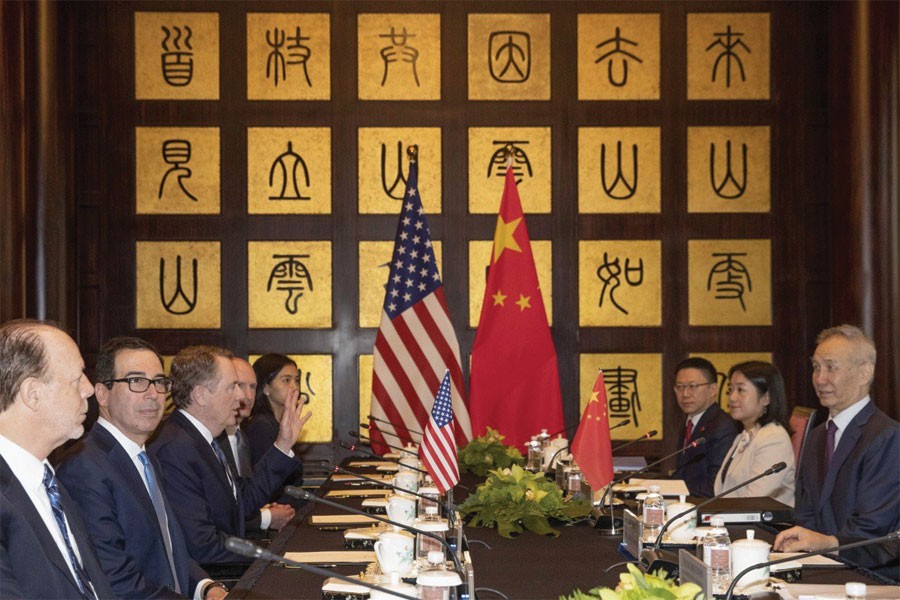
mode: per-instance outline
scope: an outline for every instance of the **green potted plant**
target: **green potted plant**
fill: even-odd
[[[517,448],[503,444],[505,437],[496,430],[488,427],[485,435],[475,438],[465,446],[458,451],[458,461],[462,472],[470,472],[482,477],[486,476],[490,470],[495,469],[508,468],[515,464],[521,465],[525,462],[523,456]]]
[[[664,571],[658,571],[652,574],[648,573],[643,573],[630,562],[627,566],[628,572],[620,574],[620,582],[614,590],[606,587],[597,587],[585,592],[578,590],[567,596],[560,596],[560,600],[695,600],[703,597],[701,588],[693,583],[677,584],[674,579],[667,579]]]

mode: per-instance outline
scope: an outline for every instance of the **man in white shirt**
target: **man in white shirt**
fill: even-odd
[[[242,358],[236,356],[231,360],[238,376],[238,386],[241,392],[235,425],[228,425],[224,432],[218,436],[217,440],[222,448],[232,471],[242,478],[252,476],[253,471],[250,448],[246,436],[240,428],[241,422],[250,416],[255,400],[257,384],[256,374],[249,362]],[[267,529],[279,530],[287,524],[295,514],[294,508],[290,505],[273,502],[265,505],[261,510],[246,521],[247,536],[254,537],[253,533],[257,531],[256,537],[262,536]]]
[[[779,534],[774,543],[775,550],[788,552],[819,550],[882,536],[900,529],[900,424],[875,407],[869,395],[876,365],[876,350],[873,341],[857,327],[841,324],[820,333],[812,360],[812,381],[820,402],[829,412],[829,419],[811,432],[801,459],[796,487],[795,521],[798,525]],[[893,542],[848,551],[842,554],[846,558],[896,580],[900,580],[900,544]]]
[[[150,443],[150,450],[160,462],[164,487],[184,532],[190,555],[202,565],[247,562],[244,558],[226,549],[226,541],[229,536],[244,537],[246,515],[257,513],[298,465],[291,449],[310,413],[302,414],[302,406],[295,401],[286,406],[276,441],[256,464],[251,478],[238,478],[232,473],[221,447],[215,439],[226,427],[234,424],[240,396],[239,380],[228,350],[212,346],[191,346],[180,351],[172,362],[173,399],[176,409],[161,425],[159,435]]]
[[[101,416],[87,436],[68,452],[59,468],[59,476],[81,508],[98,556],[117,597],[130,599],[167,598],[221,599],[227,592],[224,586],[209,579],[206,573],[189,555],[182,531],[161,486],[159,464],[146,452],[145,443],[162,419],[166,395],[173,384],[165,374],[160,356],[152,345],[138,338],[122,337],[108,340],[97,356],[95,393]]]
[[[46,457],[65,441],[81,437],[92,387],[83,372],[84,363],[75,342],[54,324],[19,319],[0,326],[0,598],[114,598],[114,594],[92,548],[77,505],[58,482]]]

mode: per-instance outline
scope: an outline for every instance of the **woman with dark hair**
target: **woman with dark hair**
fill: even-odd
[[[262,356],[254,362],[253,367],[257,380],[256,399],[249,419],[241,424],[242,429],[246,435],[250,449],[251,459],[254,465],[271,448],[277,438],[286,400],[291,394],[302,402],[299,386],[300,380],[299,371],[295,362],[285,355],[270,353]]]
[[[744,425],[744,431],[736,437],[716,477],[714,492],[718,494],[763,472],[774,464],[784,461],[788,467],[780,472],[762,478],[730,494],[729,497],[750,497],[769,496],[787,505],[794,506],[794,483],[795,477],[794,456],[789,433],[788,410],[783,378],[775,365],[760,361],[750,361],[735,365],[729,370],[728,378],[730,383],[729,404],[731,417]]]

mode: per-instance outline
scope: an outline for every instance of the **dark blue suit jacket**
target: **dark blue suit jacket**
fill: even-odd
[[[161,424],[158,437],[149,446],[161,465],[163,484],[184,532],[190,555],[202,565],[226,563],[247,562],[244,558],[226,549],[225,542],[228,536],[245,537],[245,515],[254,513],[267,503],[272,495],[296,467],[297,461],[284,454],[273,445],[254,467],[254,475],[250,478],[238,479],[238,502],[234,497],[225,472],[212,449],[197,429],[180,411],[176,411]]]
[[[795,520],[797,524],[822,533],[836,536],[841,544],[878,537],[900,529],[900,423],[891,419],[870,401],[850,423],[842,435],[830,465],[826,466],[826,443],[825,422],[811,432],[801,459],[796,488]],[[843,553],[847,559],[874,570],[900,581],[900,569],[898,565],[899,543],[875,545]]]
[[[17,598],[40,599],[81,598],[80,592],[68,566],[68,562],[61,553],[28,495],[5,461],[0,456],[0,598],[9,599]],[[116,598],[91,546],[88,533],[81,518],[77,505],[60,483],[60,492],[66,517],[81,556],[84,567],[99,599]]]
[[[103,426],[95,425],[85,438],[75,445],[65,457],[58,470],[60,480],[67,485],[82,511],[100,562],[108,576],[116,596],[122,599],[191,597],[198,582],[208,576],[189,555],[183,534],[170,504],[166,505],[174,561],[182,596],[175,594],[161,529],[150,497],[142,479],[126,451]],[[156,472],[161,473],[159,465],[150,457]]]
[[[684,480],[692,496],[710,497],[714,495],[714,486],[715,478],[738,432],[738,424],[714,402],[703,414],[693,430],[690,441],[694,441],[702,437],[706,439],[705,443],[695,448],[690,449],[678,456],[677,467],[673,477]]]

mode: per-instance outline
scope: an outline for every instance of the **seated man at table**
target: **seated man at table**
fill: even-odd
[[[183,535],[174,513],[159,484],[159,466],[147,454],[145,444],[162,419],[166,395],[171,388],[171,380],[165,376],[160,356],[152,345],[138,338],[118,336],[105,343],[97,356],[95,394],[101,415],[89,433],[68,452],[58,470],[59,477],[81,508],[96,552],[117,598],[223,598],[224,592],[189,555]]]
[[[676,366],[674,391],[677,403],[686,416],[684,435],[684,447],[700,438],[705,438],[705,443],[695,448],[691,448],[678,456],[677,468],[672,477],[683,479],[692,495],[707,497],[713,496],[715,479],[738,432],[737,423],[718,406],[718,374],[711,362],[702,357],[692,357],[682,361]]]
[[[231,471],[223,452],[215,438],[230,425],[234,425],[241,392],[230,351],[212,346],[193,346],[181,350],[174,359],[171,367],[173,401],[177,409],[163,422],[158,436],[151,444],[151,451],[161,464],[163,485],[184,532],[190,554],[202,565],[245,562],[243,558],[229,551],[224,544],[229,536],[244,537],[245,516],[259,510],[295,469],[296,463],[291,447],[311,413],[301,415],[302,407],[295,402],[286,407],[275,442],[257,463],[250,478],[239,478]]]
[[[829,411],[829,419],[811,432],[801,459],[796,487],[795,522],[799,525],[780,533],[775,540],[774,550],[789,552],[818,550],[882,536],[900,529],[900,424],[875,407],[869,395],[876,363],[876,351],[873,341],[855,326],[842,325],[820,332],[812,362],[812,381],[820,403]],[[900,543],[896,541],[847,551],[841,554],[850,561],[896,580],[900,580]]]

